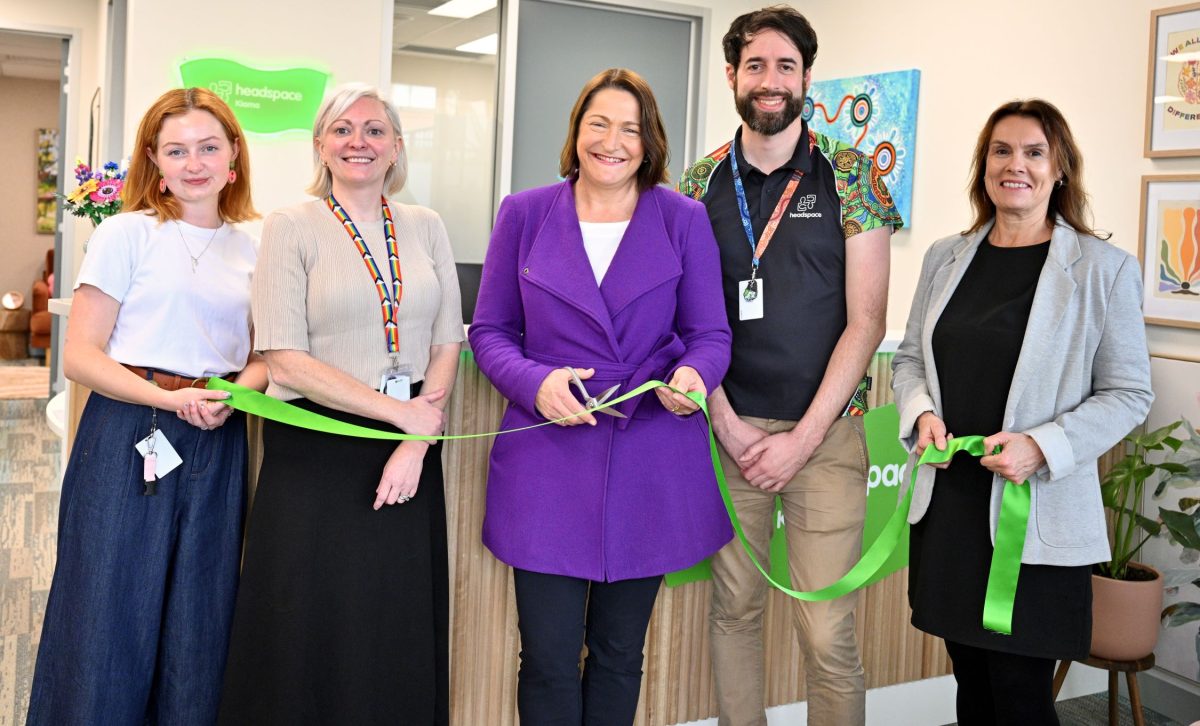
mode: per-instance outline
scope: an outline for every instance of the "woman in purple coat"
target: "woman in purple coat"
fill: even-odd
[[[479,367],[510,402],[502,423],[507,429],[575,415],[558,425],[498,438],[491,454],[483,541],[497,558],[513,567],[522,646],[517,702],[522,724],[632,723],[638,699],[645,634],[663,574],[689,566],[718,550],[732,535],[711,468],[705,421],[689,398],[661,389],[617,406],[624,418],[590,412],[572,392],[572,371],[595,397],[617,385],[613,398],[650,379],[667,380],[675,389],[705,393],[719,385],[729,362],[731,338],[722,298],[717,247],[703,205],[656,185],[667,181],[667,142],[657,104],[645,80],[630,70],[609,69],[587,82],[573,109],[559,171],[568,181],[511,195],[502,203],[487,254],[470,339]],[[583,643],[589,647],[581,682],[578,665]]]

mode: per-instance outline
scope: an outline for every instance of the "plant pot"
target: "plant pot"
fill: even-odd
[[[1090,652],[1092,656],[1115,661],[1130,661],[1139,659],[1153,652],[1159,635],[1163,595],[1163,577],[1156,569],[1139,563],[1130,563],[1130,568],[1154,575],[1152,580],[1117,580],[1092,574],[1093,598],[1093,632]]]

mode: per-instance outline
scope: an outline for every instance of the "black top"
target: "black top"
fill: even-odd
[[[949,432],[965,435],[970,434],[990,435],[1002,429],[1007,396],[1020,352],[1039,276],[1049,249],[1049,242],[1025,247],[999,248],[992,245],[989,238],[980,245],[937,323],[932,336],[932,345],[941,391],[943,418]]]
[[[983,606],[992,553],[990,507],[993,475],[974,458],[959,454],[947,469],[937,471],[932,497],[926,514],[911,530],[909,592],[913,626],[948,640],[983,648],[1045,658],[1086,658],[1090,643],[1090,568],[1022,564],[1014,607],[1012,636],[998,635],[982,627]],[[989,435],[1002,431],[1005,408],[1039,278],[1049,250],[1049,242],[1026,247],[998,248],[983,241],[938,321],[931,339],[948,433],[959,435]]]
[[[750,277],[753,253],[740,219],[730,160],[723,160],[713,171],[703,199],[720,249],[724,296],[733,339],[731,364],[722,385],[737,414],[796,421],[803,416],[817,391],[834,348],[846,325],[845,288],[845,245],[840,204],[830,163],[817,147],[808,148],[809,129],[804,124],[795,153],[785,165],[766,176],[745,158],[740,142],[740,127],[734,141],[756,244],[795,169],[804,174],[761,261],[757,279],[763,280],[764,318],[740,322],[737,283]]]

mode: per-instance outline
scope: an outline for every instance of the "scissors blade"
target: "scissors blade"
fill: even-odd
[[[589,408],[595,408],[605,403],[619,388],[621,384],[617,384],[606,390],[598,396],[591,399],[589,403]],[[627,418],[627,416],[614,408],[609,407],[598,411],[599,413],[603,413],[612,416],[622,418]]]

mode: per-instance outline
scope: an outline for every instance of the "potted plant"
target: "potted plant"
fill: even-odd
[[[1093,624],[1092,655],[1111,660],[1135,660],[1152,653],[1158,637],[1163,591],[1163,577],[1157,570],[1133,560],[1149,538],[1164,534],[1188,550],[1200,551],[1200,532],[1197,528],[1199,513],[1186,513],[1200,506],[1200,499],[1181,499],[1181,511],[1158,507],[1158,518],[1151,518],[1138,513],[1147,480],[1157,473],[1163,474],[1153,495],[1160,498],[1167,486],[1196,475],[1188,464],[1169,460],[1147,460],[1150,452],[1178,452],[1185,441],[1171,435],[1186,425],[1190,440],[1196,436],[1193,428],[1182,419],[1149,432],[1131,434],[1123,440],[1127,448],[1125,456],[1104,476],[1101,486],[1104,505],[1113,514],[1112,560],[1097,566],[1093,578]]]

